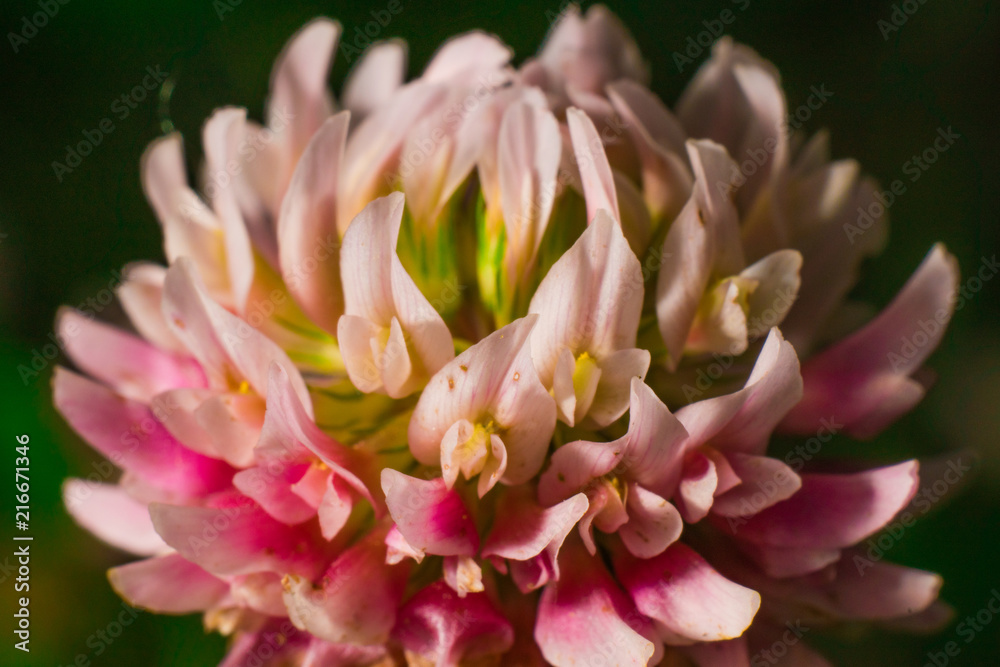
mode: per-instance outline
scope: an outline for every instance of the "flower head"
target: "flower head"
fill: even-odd
[[[242,109],[220,109],[204,126],[207,182],[201,196],[188,183],[178,133],[154,141],[142,161],[142,183],[163,229],[168,267],[132,264],[118,294],[135,334],[63,311],[58,326],[77,329],[66,350],[80,373],[60,368],[54,376],[54,403],[77,433],[124,471],[116,484],[66,483],[67,507],[80,523],[113,545],[145,558],[109,572],[114,588],[131,603],[163,613],[202,612],[207,627],[234,638],[225,664],[436,665],[741,664],[785,622],[889,621],[925,625],[942,616],[938,576],[885,563],[855,568],[852,551],[911,501],[919,482],[917,461],[840,473],[773,454],[772,434],[874,436],[917,403],[925,391],[920,366],[940,338],[954,302],[958,268],[945,250],[936,246],[886,311],[837,341],[830,334],[863,260],[883,245],[886,222],[880,218],[858,244],[842,226],[877,191],[851,161],[829,162],[824,137],[792,140],[776,69],[748,48],[722,39],[672,111],[646,88],[647,68],[627,31],[606,8],[568,9],[537,56],[515,69],[510,49],[494,36],[472,32],[445,43],[417,80],[404,81],[404,49],[397,41],[375,44],[357,65],[337,106],[324,85],[341,26],[317,19],[294,36],[275,66],[264,125],[248,120]],[[893,357],[894,342],[934,317],[938,326],[915,355]],[[802,643],[794,649],[801,660],[819,657]]]

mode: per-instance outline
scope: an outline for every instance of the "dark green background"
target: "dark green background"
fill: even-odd
[[[13,651],[13,578],[0,582],[0,664],[68,665],[78,653],[90,653],[94,665],[214,665],[223,653],[224,640],[203,634],[197,617],[172,618],[143,615],[98,658],[86,638],[113,620],[121,604],[103,578],[105,569],[128,559],[77,528],[60,507],[59,484],[67,475],[86,475],[96,456],[64,426],[50,406],[49,369],[25,384],[16,370],[47,342],[56,306],[95,296],[128,260],[162,258],[158,227],[140,192],[137,159],[167,117],[184,133],[191,166],[197,164],[200,124],[220,104],[244,105],[259,119],[273,57],[298,26],[317,14],[339,18],[349,36],[386,1],[268,3],[244,0],[221,21],[211,0],[155,3],[114,0],[72,0],[14,55],[5,34],[20,29],[22,16],[39,11],[37,3],[3,1],[0,19],[0,234],[0,403],[3,407],[0,465],[0,563],[13,552],[12,527],[14,436],[24,432],[32,437],[32,654]],[[854,156],[885,185],[903,177],[908,191],[891,207],[892,237],[885,255],[870,264],[857,294],[881,306],[887,302],[937,239],[958,256],[965,279],[997,251],[998,175],[997,80],[999,42],[997,8],[987,1],[929,0],[886,41],[876,23],[892,14],[891,2],[751,2],[744,12],[728,0],[611,5],[633,32],[653,70],[653,89],[672,105],[694,68],[679,74],[671,56],[728,7],[738,16],[727,32],[754,47],[780,68],[791,108],[805,102],[811,86],[823,84],[835,95],[804,125],[808,131],[829,128],[835,157]],[[939,572],[947,579],[942,595],[964,615],[980,610],[1000,582],[998,521],[1000,514],[997,391],[1000,349],[997,345],[1000,279],[993,279],[955,317],[947,339],[930,361],[941,379],[920,408],[871,444],[841,438],[824,448],[824,457],[862,456],[881,462],[969,447],[979,455],[975,479],[951,502],[922,518],[891,551],[889,559]],[[403,10],[383,33],[410,41],[410,73],[419,72],[439,43],[453,33],[479,27],[499,34],[514,48],[518,62],[536,51],[560,5],[524,2],[443,4],[402,0]],[[953,624],[936,637],[918,637],[852,629],[821,641],[825,651],[840,665],[923,665],[928,652],[956,638]],[[167,111],[148,98],[60,184],[50,165],[110,113],[111,102],[141,82],[146,66],[168,69],[176,87]],[[951,126],[963,137],[914,184],[901,172],[905,161],[931,145],[939,127]],[[995,664],[1000,650],[999,618],[951,661],[957,665]],[[338,88],[349,66],[338,56],[332,82]],[[110,307],[101,316],[121,316]]]

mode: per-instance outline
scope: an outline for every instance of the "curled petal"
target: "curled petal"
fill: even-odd
[[[386,642],[396,620],[396,609],[402,597],[409,569],[407,564],[389,565],[385,562],[384,534],[376,531],[345,551],[333,561],[316,583],[303,576],[287,575],[282,582],[285,590],[284,597],[289,617],[296,626],[319,638],[332,643],[377,644]]]
[[[170,549],[155,531],[146,506],[128,496],[120,486],[79,479],[67,479],[63,485],[63,499],[67,510],[79,525],[109,544],[133,554],[144,556],[160,554]],[[112,469],[110,463],[104,462],[109,471]]]
[[[848,337],[809,359],[803,368],[805,391],[802,401],[790,412],[782,426],[783,430],[799,433],[814,433],[824,418],[837,417],[847,433],[864,438],[872,437],[915,406],[924,395],[924,386],[910,376],[917,372],[941,339],[955,307],[958,284],[958,268],[954,257],[938,244],[931,251],[890,305],[872,321]]]
[[[555,425],[555,403],[539,381],[532,362],[528,339],[538,316],[528,315],[497,331],[475,344],[446,365],[432,378],[419,399],[408,429],[409,446],[417,460],[428,465],[441,465],[441,446],[446,432],[459,420],[465,419],[499,436],[505,447],[507,459],[506,470],[501,480],[508,485],[524,483],[538,472],[544,460]]]
[[[392,636],[403,645],[407,652],[441,667],[454,667],[476,659],[505,653],[512,646],[514,639],[513,629],[505,617],[494,608],[484,593],[471,593],[461,598],[443,582],[437,582],[419,591],[400,609],[398,622]]]
[[[392,96],[403,83],[406,69],[407,50],[405,42],[397,39],[374,44],[366,50],[358,64],[352,69],[345,82],[342,95],[343,105],[352,113],[352,117],[359,119],[386,105]]]
[[[447,488],[442,479],[420,480],[391,469],[383,469],[382,474],[382,487],[386,496],[386,503],[399,531],[413,549],[419,552],[448,556],[458,555],[471,556],[479,550],[479,540],[475,526],[464,504],[456,492]]]
[[[206,610],[221,602],[229,592],[229,585],[176,553],[171,553],[109,569],[108,576],[114,590],[132,606],[165,614],[184,614]]]
[[[567,667],[587,663],[646,666],[658,648],[649,638],[651,631],[649,619],[638,612],[630,599],[617,585],[598,559],[592,557],[577,543],[563,550],[560,559],[562,574],[559,580],[549,582],[542,593],[535,630],[535,638],[546,660],[557,667]]]
[[[338,326],[348,375],[358,388],[368,392],[382,390],[397,399],[414,391],[453,357],[454,351],[450,333],[442,318],[421,293],[402,265],[395,251],[403,213],[403,194],[395,193],[373,202],[354,219],[344,238],[341,259],[345,293],[345,314],[352,319]],[[375,367],[366,367],[366,361]]]
[[[587,205],[587,219],[592,222],[599,210],[604,210],[616,221],[621,221],[615,184],[610,165],[606,156],[602,140],[590,118],[581,109],[569,108],[566,113],[570,135],[583,186],[583,192]]]
[[[728,640],[739,637],[750,624],[760,606],[761,597],[757,592],[739,585],[723,577],[706,561],[688,546],[677,542],[656,558],[643,560],[622,555],[615,563],[616,572],[633,599],[639,611],[656,621],[662,637],[667,643],[681,645],[695,642]]]
[[[278,222],[279,261],[284,282],[305,313],[327,332],[336,334],[338,320],[344,309],[340,266],[339,237],[336,214],[339,179],[350,114],[343,112],[326,121],[310,142],[298,163],[282,205]]]

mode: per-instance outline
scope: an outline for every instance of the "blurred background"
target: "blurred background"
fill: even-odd
[[[200,160],[199,132],[203,122],[218,105],[242,105],[260,119],[272,62],[286,39],[306,20],[321,14],[340,19],[348,39],[389,2],[207,0],[136,3],[119,0],[3,0],[0,21],[0,234],[0,405],[2,409],[0,489],[0,665],[82,665],[216,665],[225,650],[224,639],[203,633],[199,617],[139,617],[117,637],[99,638],[122,609],[103,573],[128,558],[75,526],[61,506],[60,485],[67,476],[87,476],[99,459],[64,424],[51,407],[49,376],[60,358],[50,344],[55,310],[61,304],[91,303],[102,319],[121,317],[106,295],[124,264],[137,259],[163,260],[158,226],[140,191],[138,161],[144,146],[171,124],[183,133],[191,167]],[[907,187],[889,209],[893,232],[885,254],[868,265],[856,296],[884,306],[939,239],[960,259],[963,284],[995,258],[1000,240],[998,85],[1000,24],[995,3],[984,1],[759,2],[755,0],[687,0],[662,3],[608,3],[631,29],[652,69],[652,88],[671,105],[709,51],[684,53],[692,62],[675,59],[728,9],[734,18],[725,31],[756,49],[780,69],[790,109],[805,103],[815,85],[833,94],[801,127],[810,133],[827,127],[835,157],[853,156],[885,186],[901,178]],[[954,665],[995,665],[1000,654],[1000,617],[982,625],[968,644],[957,623],[981,611],[1000,584],[1000,422],[997,386],[1000,376],[1000,278],[986,268],[953,320],[945,341],[928,363],[940,377],[921,407],[871,443],[839,438],[820,453],[829,457],[863,456],[877,463],[936,456],[964,448],[977,454],[973,476],[948,502],[937,503],[890,548],[889,560],[942,573],[944,598],[957,609],[956,619],[937,635],[913,636],[885,630],[849,629],[823,638],[809,636],[838,665],[924,665],[950,641],[957,641],[961,653],[947,660]],[[517,63],[536,51],[561,7],[557,2],[441,3],[396,0],[402,8],[380,37],[399,36],[410,42],[410,74],[419,72],[440,42],[455,33],[479,27],[498,34],[515,49]],[[15,436],[31,438],[31,654],[14,650],[13,483]],[[108,117],[115,126],[79,165],[57,174],[52,162],[66,163],[66,151]],[[119,100],[159,66],[173,90],[167,106],[152,95],[127,107]],[[932,145],[941,127],[961,136],[913,181],[911,159]],[[333,67],[332,84],[337,91],[350,66],[341,52]],[[25,25],[43,6],[59,10],[36,29]]]

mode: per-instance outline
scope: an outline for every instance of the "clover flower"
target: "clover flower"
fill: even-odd
[[[204,125],[205,177],[201,195],[188,183],[180,134],[155,140],[142,160],[142,184],[163,231],[168,266],[132,264],[118,295],[135,331],[124,331],[68,310],[58,316],[76,372],[60,367],[53,379],[55,404],[74,430],[124,472],[115,484],[69,479],[64,490],[69,512],[99,538],[145,559],[110,570],[111,585],[131,604],[167,614],[203,613],[205,627],[233,638],[224,665],[741,665],[794,622],[820,625],[862,620],[925,628],[945,615],[936,575],[882,562],[856,568],[852,551],[907,506],[919,485],[917,461],[842,473],[768,456],[772,434],[874,436],[917,403],[926,389],[921,365],[940,339],[953,307],[958,271],[951,255],[937,246],[886,310],[863,324],[847,299],[862,261],[884,247],[887,221],[880,216],[860,238],[843,232],[858,206],[867,210],[877,189],[852,160],[829,161],[826,135],[806,139],[787,130],[785,100],[775,68],[749,49],[722,38],[672,111],[647,89],[647,68],[626,29],[602,6],[582,14],[571,6],[536,57],[514,68],[510,49],[494,36],[474,31],[446,42],[416,80],[404,81],[405,49],[399,41],[376,43],[352,72],[338,107],[325,87],[340,25],[320,18],[292,38],[275,65],[264,126],[247,119],[244,109],[221,108]],[[824,660],[802,641],[787,647],[795,663]],[[924,344],[901,356],[897,346],[926,322]]]

